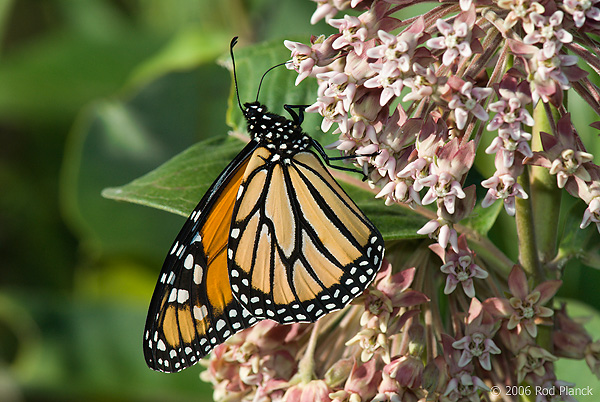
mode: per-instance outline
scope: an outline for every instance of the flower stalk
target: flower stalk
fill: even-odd
[[[519,254],[519,262],[527,274],[533,277],[538,281],[542,278],[541,266],[538,259],[538,255],[531,200],[529,198],[525,199],[516,199],[516,213],[515,218],[516,222]],[[519,177],[518,182],[526,193],[530,193],[529,169],[525,169]]]
[[[550,174],[549,170],[540,166],[531,166],[531,182],[530,189],[534,206],[533,211],[533,222],[539,255],[539,259],[542,264],[546,264],[556,256],[556,252],[558,232],[559,214],[562,194],[556,183],[556,179]],[[554,130],[547,116],[547,111],[544,104],[539,103],[534,109],[533,116],[536,123],[533,128],[532,137],[532,148],[536,151],[542,151],[542,146],[540,132],[552,133]],[[558,121],[560,116],[557,109],[549,104],[548,108],[551,110],[553,121]]]

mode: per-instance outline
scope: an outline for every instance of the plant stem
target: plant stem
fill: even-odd
[[[556,246],[559,216],[561,197],[561,193],[557,186],[555,177],[550,174],[547,168],[535,166],[531,166],[531,197],[534,204],[533,214],[533,218],[539,256],[541,263],[545,264],[554,259],[556,255]],[[540,102],[534,110],[534,115],[535,125],[533,129],[533,134],[532,147],[534,151],[542,151],[540,131],[551,133],[554,131],[548,118],[544,105]],[[559,117],[556,108],[550,106],[551,113],[555,122]]]
[[[541,271],[539,266],[533,221],[531,197],[527,199],[516,198],[516,216],[517,234],[519,246],[519,261],[522,267],[528,276],[533,276],[538,283],[541,279]],[[518,177],[518,182],[523,188],[527,194],[531,194],[529,182],[529,169],[525,167],[524,172]]]
[[[315,363],[314,356],[316,348],[316,344],[318,335],[319,322],[317,321],[313,326],[307,347],[302,358],[301,359],[298,364],[298,373],[294,376],[296,380],[303,384],[308,384],[314,377],[314,371]]]

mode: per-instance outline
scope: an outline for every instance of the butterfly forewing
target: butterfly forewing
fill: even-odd
[[[176,372],[192,365],[233,334],[249,326],[256,321],[233,297],[229,283],[227,265],[227,246],[233,209],[238,190],[255,144],[250,144],[224,170],[192,213],[177,237],[165,261],[150,305],[144,337],[144,353],[148,366],[159,371]]]
[[[228,252],[230,281],[234,296],[257,318],[269,318],[281,323],[312,322],[327,313],[342,308],[363,291],[373,279],[381,264],[383,256],[383,240],[379,232],[357,207],[333,178],[313,151],[303,150],[292,155],[279,156],[275,151],[262,147],[255,151],[241,184],[233,214]]]

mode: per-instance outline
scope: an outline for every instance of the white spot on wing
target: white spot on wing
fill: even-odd
[[[207,316],[208,312],[207,307],[204,305],[203,305],[199,308],[198,306],[194,306],[193,310],[194,318],[199,321],[201,321]]]
[[[226,323],[223,319],[219,319],[216,324],[216,330],[219,331],[225,327]]]
[[[184,268],[188,269],[188,270],[192,268],[194,264],[194,258],[192,254],[191,253],[187,255],[184,261]]]
[[[189,298],[189,294],[188,290],[182,289],[181,288],[178,292],[177,299],[178,303],[180,303],[181,304],[186,302]]]
[[[173,288],[170,293],[169,297],[168,302],[175,302],[173,301],[177,300],[177,289],[175,288]]]
[[[199,284],[202,282],[203,274],[203,268],[198,264],[197,263],[194,267],[194,271],[193,280],[195,284]]]

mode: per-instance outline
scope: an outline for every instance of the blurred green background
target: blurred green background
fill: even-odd
[[[123,185],[155,168],[198,141],[212,137],[224,137],[229,129],[225,123],[231,85],[230,73],[215,61],[226,53],[232,36],[240,36],[240,54],[245,45],[267,41],[281,44],[281,62],[290,54],[282,45],[283,39],[295,38],[307,44],[310,34],[333,32],[323,23],[313,27],[308,23],[316,5],[306,0],[0,0],[0,401],[211,401],[211,387],[198,379],[199,365],[172,376],[150,371],[143,360],[141,341],[147,308],[164,256],[185,218],[154,209],[102,198],[102,189]],[[599,307],[598,272],[576,263],[562,293]],[[491,233],[505,233],[501,223]],[[506,251],[514,257],[515,251],[505,244]],[[597,236],[592,228],[585,236]],[[593,121],[588,114],[581,121]]]
[[[122,185],[150,171],[198,141],[213,136],[225,136],[228,130],[225,120],[231,82],[229,72],[215,61],[226,53],[232,36],[240,36],[240,47],[269,39],[281,43],[283,57],[290,57],[282,42],[284,38],[296,37],[306,42],[315,28],[308,23],[316,4],[306,1],[252,0],[0,0],[0,401],[185,401],[212,400],[210,386],[199,381],[200,365],[173,376],[150,371],[145,364],[140,344],[147,308],[164,256],[185,218],[153,209],[101,198],[102,188]],[[328,32],[327,27],[319,25],[316,32]]]

